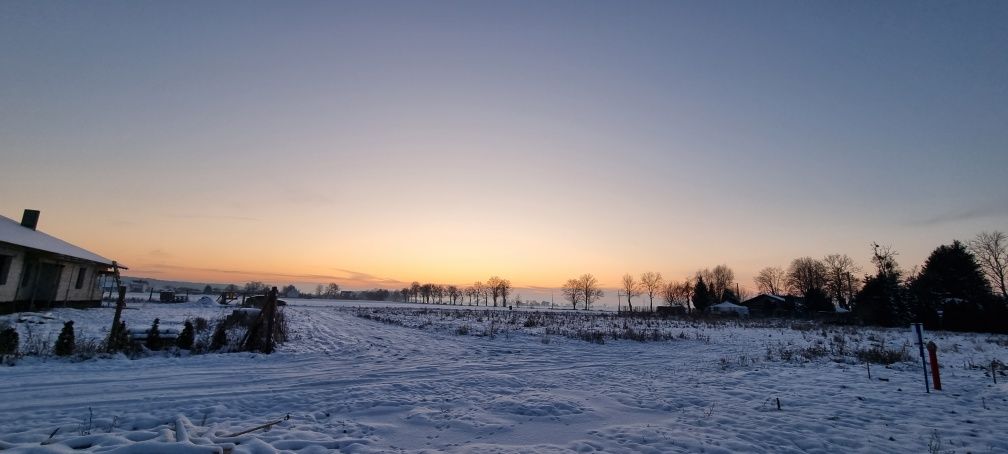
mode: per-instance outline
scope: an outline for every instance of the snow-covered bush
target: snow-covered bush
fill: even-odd
[[[163,344],[160,334],[159,325],[160,320],[157,318],[155,318],[149,331],[148,332],[146,342],[145,344],[148,349],[153,350],[159,350],[162,348]]]
[[[116,329],[110,331],[109,336],[106,341],[106,346],[105,350],[109,352],[125,352],[131,350],[131,344],[132,344],[128,330],[127,330],[125,321],[121,321],[119,325]]]
[[[15,328],[10,326],[2,326],[0,329],[0,355],[12,355],[16,353],[18,349],[19,340],[19,336]]]
[[[176,340],[176,344],[178,348],[186,350],[192,349],[195,339],[195,332],[194,327],[191,321],[186,320],[183,329]]]

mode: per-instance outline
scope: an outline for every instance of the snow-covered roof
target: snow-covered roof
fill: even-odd
[[[734,309],[739,308],[746,309],[748,309],[743,306],[738,305],[733,303],[729,301],[724,301],[724,302],[711,306],[714,307],[722,309]]]
[[[47,234],[23,226],[18,222],[0,215],[0,241],[24,247],[112,266],[112,261],[96,254]]]

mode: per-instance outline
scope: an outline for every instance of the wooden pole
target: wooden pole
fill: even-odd
[[[267,317],[266,322],[266,342],[263,347],[264,353],[271,353],[273,349],[273,334],[275,317],[277,306],[277,287],[273,287],[269,292],[264,310],[263,315]]]
[[[109,350],[113,349],[120,334],[119,332],[122,312],[125,306],[126,286],[118,286],[118,297],[112,326],[109,332],[109,338],[107,342],[107,346]]]

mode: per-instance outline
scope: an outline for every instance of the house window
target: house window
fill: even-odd
[[[78,272],[76,281],[75,285],[75,289],[81,289],[83,286],[86,271],[86,267],[80,267]]]
[[[0,255],[0,285],[5,285],[7,282],[10,269],[13,257],[8,255]]]

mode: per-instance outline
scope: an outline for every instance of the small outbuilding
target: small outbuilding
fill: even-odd
[[[790,296],[783,296],[771,294],[761,294],[740,303],[749,309],[751,317],[784,317],[794,315],[795,309],[795,298]]]
[[[723,301],[725,302],[710,306],[707,310],[709,313],[719,315],[731,315],[743,317],[749,315],[749,309],[744,306],[738,305],[728,301]]]
[[[101,304],[102,289],[99,284],[99,277],[113,273],[113,261],[37,230],[40,211],[25,209],[21,223],[0,215],[0,313],[44,309],[56,306],[97,307]]]

